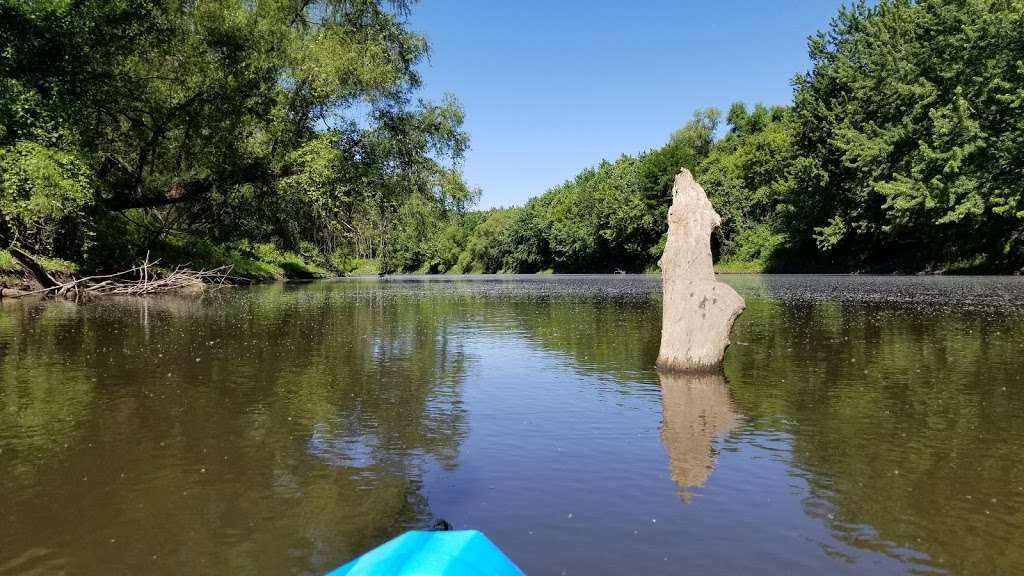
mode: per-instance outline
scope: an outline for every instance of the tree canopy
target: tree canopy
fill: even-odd
[[[1024,224],[1021,177],[1024,171],[1024,3],[1019,0],[885,0],[872,7],[863,2],[841,10],[828,30],[811,38],[809,48],[813,69],[796,79],[794,110],[798,127],[796,143],[800,158],[794,172],[797,180],[785,212],[794,248],[805,255],[815,253],[842,268],[871,268],[888,262],[896,267],[917,268],[953,263],[984,264],[1000,269],[1012,269],[1024,263],[1021,241]]]
[[[452,97],[435,104],[413,99],[421,80],[415,68],[429,52],[425,39],[406,28],[407,3],[400,0],[261,0],[257,2],[165,0],[1,1],[0,9],[0,232],[9,239],[71,258],[102,254],[116,240],[102,235],[113,219],[129,218],[150,242],[174,230],[197,233],[218,241],[242,240],[270,241],[289,249],[308,241],[328,255],[365,234],[356,223],[370,221],[387,232],[401,204],[413,194],[437,201],[465,200],[469,193],[457,169],[469,140],[461,128],[464,113]]]

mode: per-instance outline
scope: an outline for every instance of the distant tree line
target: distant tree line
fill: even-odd
[[[478,192],[465,184],[458,167],[468,145],[462,110],[452,97],[437,103],[416,100],[419,64],[429,51],[425,39],[407,29],[405,0],[261,0],[257,2],[199,2],[184,0],[0,0],[0,249],[12,243],[95,270],[123,267],[150,252],[166,261],[232,266],[258,276],[263,269],[252,261],[272,261],[281,269],[313,265],[342,272],[371,259],[381,272],[601,272],[654,270],[664,244],[671,183],[680,166],[691,168],[724,218],[713,247],[722,267],[790,271],[1020,271],[1024,259],[1024,0],[882,0],[841,9],[827,30],[810,38],[811,71],[796,77],[791,106],[734,105],[726,112],[701,110],[661,148],[600,163],[519,207],[472,212]]]
[[[721,113],[713,109],[701,111],[662,148],[597,164],[522,206],[481,212],[430,213],[427,205],[406,206],[395,245],[395,268],[431,272],[642,271],[654,268],[663,248],[672,177],[681,165],[693,170],[724,219],[714,245],[720,263],[728,268],[788,271],[849,271],[1014,272],[1024,265],[1024,0],[883,0],[874,5],[861,2],[839,11],[828,30],[810,38],[811,71],[795,77],[793,105],[776,107],[733,105],[725,116],[724,136],[720,136]]]

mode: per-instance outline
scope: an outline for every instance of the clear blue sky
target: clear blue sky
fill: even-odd
[[[447,92],[455,94],[466,108],[466,128],[473,141],[464,165],[467,182],[482,189],[481,208],[519,204],[574,176],[581,169],[607,159],[661,146],[699,108],[714,106],[724,110],[734,101],[783,105],[791,100],[791,78],[808,67],[806,37],[826,27],[843,0],[618,0],[422,0],[413,6],[410,26],[427,37],[432,46],[431,60],[421,67],[425,83],[423,95],[433,100]]]

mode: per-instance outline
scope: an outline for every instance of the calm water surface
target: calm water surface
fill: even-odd
[[[429,526],[437,518],[484,531],[530,574],[1015,574],[1024,573],[1024,278],[725,277],[748,299],[720,377],[661,377],[653,370],[660,330],[659,280],[654,277],[533,277],[361,279],[229,290],[201,300],[167,299],[108,301],[82,306],[23,302],[0,305],[0,574],[318,574],[409,528]]]

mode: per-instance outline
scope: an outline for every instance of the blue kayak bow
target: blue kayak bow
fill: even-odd
[[[410,531],[391,540],[331,572],[326,576],[524,576],[523,572],[494,544],[481,532],[474,530],[457,531]]]

